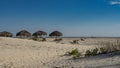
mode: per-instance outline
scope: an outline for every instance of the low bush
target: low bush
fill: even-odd
[[[91,50],[88,50],[86,51],[85,56],[94,56],[98,54],[99,49],[97,48],[94,49],[90,51]]]
[[[103,54],[107,53],[108,52],[105,48],[101,47],[103,48],[100,48],[100,53]]]
[[[92,56],[94,56],[98,54],[98,48],[94,49],[92,52]]]
[[[75,49],[70,52],[68,52],[70,56],[71,55],[77,55],[79,53],[78,49]]]
[[[99,45],[102,45],[100,46],[99,47],[92,50],[88,50],[85,52],[85,56],[89,57],[90,56],[95,56],[99,54],[106,54],[107,53],[120,51],[120,40],[114,40],[116,41],[107,42],[103,42]],[[72,55],[74,57],[72,58],[77,58],[81,56],[82,54],[77,50],[79,49],[75,49],[70,52],[67,52],[68,55]]]
[[[89,50],[87,50],[85,54],[85,56],[91,56],[91,51]]]
[[[78,54],[74,55],[73,54],[73,58],[79,58],[83,55],[79,52]]]
[[[68,55],[73,56],[73,58],[78,58],[82,55],[81,54],[78,50],[79,49],[75,49],[71,51],[66,53]]]

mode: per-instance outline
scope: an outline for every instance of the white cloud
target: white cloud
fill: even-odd
[[[110,4],[113,5],[120,5],[120,1],[111,1]]]

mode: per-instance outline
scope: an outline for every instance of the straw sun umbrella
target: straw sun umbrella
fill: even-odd
[[[50,36],[53,37],[51,36],[58,37],[59,37],[63,35],[61,32],[57,31],[54,31],[48,35]]]
[[[3,37],[12,37],[14,35],[12,33],[5,31],[1,32],[0,31],[0,36]]]
[[[31,33],[26,30],[22,30],[15,35],[18,37],[22,37],[26,38],[27,37],[31,37]]]
[[[48,34],[47,33],[43,31],[38,31],[34,33],[33,34],[32,36],[34,37],[33,40],[42,41],[47,41],[45,40],[47,39],[42,37]],[[43,39],[40,39],[41,38]]]
[[[34,35],[31,35],[37,38],[47,35],[47,33],[43,31],[38,31],[32,34]]]
[[[58,31],[54,31],[48,35],[51,37],[55,37],[55,41],[56,40],[58,39],[56,38],[64,35],[60,32]]]

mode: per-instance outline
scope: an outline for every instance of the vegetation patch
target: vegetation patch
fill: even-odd
[[[85,54],[85,56],[95,56],[96,55],[100,53],[98,53],[99,49],[97,48],[96,48],[92,50],[87,50]]]
[[[73,51],[70,51],[66,52],[66,55],[73,56],[73,58],[79,58],[84,56],[85,57],[95,56],[100,54],[104,54],[113,52],[117,52],[120,51],[120,40],[113,40],[115,41],[110,41],[106,42],[108,41],[98,43],[101,45],[99,46],[98,44],[98,47],[94,49],[88,50],[86,50],[85,54],[83,54],[80,52],[79,52],[77,48],[72,50]],[[77,41],[74,41],[74,45],[76,42]]]
[[[78,58],[82,55],[81,54],[78,50],[79,49],[74,49],[74,50],[67,52],[66,51],[66,55],[74,56],[72,57],[74,58]]]
[[[108,51],[104,48],[100,48],[100,53],[103,54],[107,53]]]

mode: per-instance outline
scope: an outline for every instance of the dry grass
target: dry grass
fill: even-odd
[[[120,51],[120,40],[116,39],[118,40],[110,41],[105,41],[99,42],[99,46],[97,47],[104,48],[107,52],[111,52]]]
[[[83,54],[84,58],[86,56],[95,56],[99,54],[104,54],[112,52],[116,52],[120,51],[120,40],[116,40],[112,41],[106,41],[98,42],[96,48],[86,50],[85,54]],[[77,55],[79,52],[78,53],[77,49],[73,49],[75,50],[72,50],[69,54]],[[79,58],[81,57],[80,55]]]

